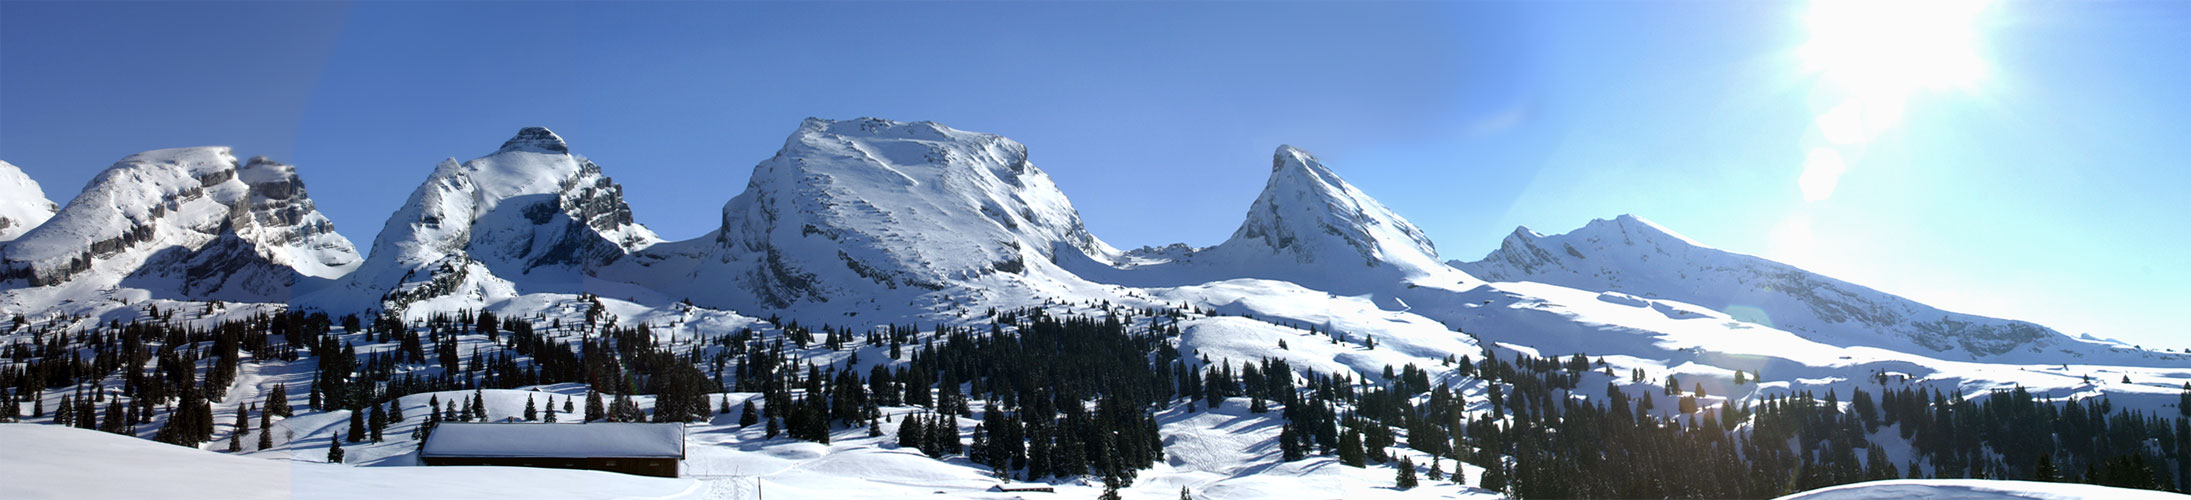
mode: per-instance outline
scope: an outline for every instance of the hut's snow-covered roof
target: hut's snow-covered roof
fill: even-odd
[[[421,452],[423,457],[527,457],[616,458],[683,458],[683,425],[675,423],[597,423],[575,424],[493,423],[441,423],[432,433]]]

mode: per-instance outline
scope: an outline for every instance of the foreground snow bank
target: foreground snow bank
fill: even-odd
[[[110,498],[217,498],[225,500],[304,498],[378,500],[409,498],[464,499],[476,498],[663,499],[697,498],[703,490],[694,480],[652,478],[602,472],[504,467],[359,467],[230,456],[101,432],[46,425],[0,424],[0,470],[8,471],[0,486],[0,499]]]
[[[2088,499],[2111,500],[2181,500],[2186,496],[2164,492],[2068,483],[1963,479],[1941,480],[1887,480],[1844,485],[1785,496],[1779,500],[1857,500],[1880,499],[1947,500],[2013,500],[2030,499],[2053,500]]]

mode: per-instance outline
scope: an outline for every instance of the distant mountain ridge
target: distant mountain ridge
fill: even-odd
[[[1612,291],[1689,303],[1830,345],[1877,347],[1949,359],[2049,363],[2157,355],[2073,339],[2032,323],[1953,313],[1760,258],[1716,250],[1634,215],[1595,221],[1569,234],[1545,236],[1521,227],[1482,260],[1442,262],[1426,234],[1300,148],[1281,146],[1274,151],[1269,179],[1230,238],[1206,249],[1177,245],[1120,252],[1087,231],[1077,211],[1051,178],[1031,163],[1026,146],[1001,136],[957,130],[934,123],[809,118],[772,157],[757,164],[745,188],[723,205],[718,230],[691,240],[665,241],[637,221],[618,184],[554,132],[542,127],[525,127],[486,157],[441,162],[386,222],[363,257],[312,206],[294,167],[259,158],[240,162],[225,148],[186,148],[134,154],[101,174],[77,199],[0,250],[0,268],[17,308],[66,302],[94,290],[147,289],[159,297],[282,302],[326,311],[481,309],[537,293],[610,294],[646,303],[684,302],[720,310],[825,317],[909,318],[1015,296],[1107,301],[1138,288],[1184,287],[1230,280],[1263,280],[1344,296],[1369,296],[1384,310],[1404,311],[1414,302],[1438,304],[1431,317],[1458,323],[1469,317],[1458,294],[1402,292],[1423,286],[1458,292],[1492,281],[1533,281],[1593,292]],[[36,193],[36,182],[0,175],[0,187]],[[34,220],[40,194],[23,204]]]
[[[1505,239],[1500,248],[1475,261],[1452,261],[1448,263],[1479,278],[1495,281],[1531,281],[1591,291],[1613,291],[1681,301],[1725,312],[1743,320],[1790,331],[1824,343],[1845,346],[1874,346],[1954,359],[1978,359],[2015,362],[2046,362],[2067,356],[2071,359],[2086,357],[2095,345],[2077,341],[2046,327],[2026,322],[1948,312],[1904,298],[1765,259],[1711,248],[1640,217],[1623,215],[1612,219],[1597,219],[1570,233],[1546,236],[1522,226]]]

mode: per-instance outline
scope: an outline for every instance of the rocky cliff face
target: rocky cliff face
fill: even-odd
[[[227,147],[203,147],[150,151],[125,158],[96,177],[77,198],[55,216],[7,246],[0,260],[0,272],[8,281],[38,287],[81,282],[97,288],[126,285],[189,298],[217,298],[225,300],[285,300],[300,278],[334,278],[348,273],[360,260],[352,245],[314,207],[293,167],[262,158],[240,163]]]
[[[592,161],[572,154],[563,139],[543,127],[524,128],[490,155],[460,163],[451,158],[439,165],[385,224],[364,266],[345,283],[349,301],[379,301],[388,309],[399,309],[412,302],[455,294],[486,300],[532,291],[575,291],[592,270],[661,241],[653,232],[635,222],[620,188]]]

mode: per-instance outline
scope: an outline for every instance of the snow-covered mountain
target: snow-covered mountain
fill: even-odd
[[[197,147],[151,151],[132,155],[99,174],[77,197],[50,219],[0,249],[0,275],[12,286],[11,295],[44,292],[56,296],[98,292],[118,287],[142,289],[163,297],[244,301],[285,301],[302,280],[336,278],[348,273],[360,261],[355,250],[314,207],[293,167],[260,157],[241,163],[227,147]]]
[[[745,190],[724,205],[720,229],[698,239],[661,245],[638,254],[622,272],[627,279],[676,297],[745,310],[802,307],[852,310],[854,302],[882,302],[884,297],[922,296],[979,281],[985,289],[1041,286],[1055,280],[1052,260],[1062,255],[1110,260],[1119,253],[1087,232],[1076,210],[1047,174],[1030,163],[1025,145],[999,136],[956,130],[931,122],[900,122],[871,118],[835,120],[808,118],[773,157],[757,165]]]
[[[634,220],[620,188],[591,160],[572,154],[563,139],[544,127],[524,128],[492,154],[460,163],[453,158],[443,161],[386,222],[363,265],[341,285],[312,301],[324,307],[385,307],[392,310],[406,308],[418,302],[444,298],[476,306],[532,292],[577,292],[592,270],[659,242],[661,238]]]
[[[58,210],[58,206],[47,198],[39,184],[11,163],[0,161],[0,242],[11,241],[52,217]]]
[[[1083,262],[1068,268],[1098,281],[1139,286],[1174,286],[1237,278],[1256,278],[1286,281],[1327,292],[1349,294],[1386,292],[1405,283],[1427,280],[1442,283],[1474,281],[1438,262],[1435,247],[1419,228],[1339,177],[1310,153],[1291,146],[1280,146],[1273,156],[1271,173],[1263,191],[1250,206],[1241,225],[1226,242],[1205,249],[1191,249],[1181,245],[1135,250],[1116,263]]]
[[[1229,239],[1212,247],[1167,246],[1120,252],[1089,233],[1068,199],[1016,141],[930,122],[807,119],[723,209],[718,230],[692,240],[664,242],[634,219],[619,186],[547,128],[526,128],[487,157],[441,163],[387,222],[364,259],[312,207],[293,168],[261,159],[240,163],[221,147],[156,151],[133,156],[102,175],[53,219],[0,249],[0,314],[20,313],[21,325],[0,325],[0,344],[40,342],[39,332],[85,331],[145,319],[154,311],[206,311],[169,321],[199,329],[302,307],[338,314],[397,308],[435,347],[435,363],[401,359],[385,366],[406,380],[444,380],[458,366],[544,370],[542,353],[510,355],[520,340],[420,320],[427,315],[474,309],[527,320],[550,345],[580,346],[616,325],[642,325],[663,351],[747,367],[762,352],[852,374],[895,368],[963,335],[1020,328],[1001,317],[1040,315],[1107,319],[1148,341],[1151,356],[1179,352],[1182,369],[1283,361],[1302,381],[1382,387],[1419,377],[1406,401],[1425,402],[1450,389],[1455,420],[1494,422],[1524,413],[1514,398],[1535,385],[1539,412],[1558,401],[1595,404],[1610,391],[1667,404],[1633,411],[1699,430],[1676,402],[1742,409],[1793,396],[1916,387],[1974,399],[2012,386],[2051,402],[2094,397],[2140,412],[2177,411],[2191,357],[2072,340],[2030,323],[1954,314],[1766,260],[1713,249],[1641,219],[1626,216],[1553,237],[1520,229],[1484,261],[1443,263],[1423,232],[1299,148],[1278,147],[1266,186]],[[997,479],[964,459],[935,460],[895,439],[920,406],[880,405],[882,437],[857,426],[834,429],[830,444],[799,442],[724,414],[691,425],[685,469],[715,497],[738,497],[766,481],[771,495],[824,498],[935,494],[982,498]],[[1264,399],[1234,396],[1223,403],[1167,401],[1149,410],[1166,455],[1124,495],[1163,498],[1188,488],[1196,498],[1491,498],[1492,491],[1453,486],[1393,490],[1390,469],[1342,466],[1329,454],[1284,461],[1281,443],[1294,412],[1255,412]],[[480,410],[507,421],[541,396],[564,401],[606,391],[568,378],[513,389],[451,390],[403,395],[388,403],[399,414],[386,442],[339,438],[353,410],[316,408],[251,428],[227,424],[283,383],[294,407],[321,378],[319,359],[290,359],[242,353],[231,389],[210,410],[222,437],[270,439],[234,453],[276,460],[315,460],[340,439],[356,464],[410,465],[429,401],[480,400]],[[1589,368],[1556,368],[1565,390],[1466,369],[1512,359],[1507,376],[1544,371],[1536,356],[1594,360]],[[401,352],[395,336],[348,327],[325,333],[369,356]],[[36,437],[52,448],[98,446],[115,456],[140,453],[120,444],[52,433]],[[1904,435],[1884,428],[1872,436],[1898,465],[1917,460]],[[1003,415],[977,397],[957,433]],[[448,487],[455,472],[405,471],[383,475]],[[710,391],[710,402],[768,404],[758,393]],[[1052,479],[1060,495],[1094,497],[1094,483]],[[1468,484],[1481,485],[1487,471],[1478,463],[1450,463]],[[305,475],[325,481],[374,475],[325,466]],[[34,393],[34,407],[57,408],[72,391]],[[1411,446],[1386,448],[1421,465],[1434,459]],[[154,462],[193,461],[182,447]],[[115,395],[124,377],[94,376]],[[520,474],[480,470],[495,485]],[[1363,407],[1329,400],[1345,415]],[[867,335],[888,325],[890,342]]]
[[[1817,342],[1840,346],[1869,346],[1947,359],[2026,363],[2150,363],[2155,353],[2072,339],[2054,330],[2033,323],[1948,312],[1901,297],[1761,258],[1712,248],[1637,216],[1623,215],[1610,220],[1597,219],[1570,233],[1546,236],[1521,227],[1505,239],[1501,247],[1478,261],[1450,263],[1474,276],[1493,281],[1532,281],[1591,291],[1615,291],[1694,304],[1725,313],[1744,321],[1788,331]]]

